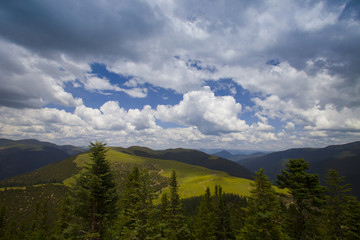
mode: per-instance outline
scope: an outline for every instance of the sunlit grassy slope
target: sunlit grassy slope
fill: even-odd
[[[202,167],[183,163],[176,161],[142,157],[131,155],[119,152],[110,148],[107,154],[107,159],[111,162],[112,166],[116,166],[118,164],[135,164],[141,167],[150,165],[159,171],[160,175],[166,177],[170,177],[172,170],[176,171],[178,178],[180,195],[184,198],[189,197],[203,195],[206,187],[210,187],[213,191],[215,185],[221,185],[226,193],[234,193],[242,195],[248,195],[251,188],[250,184],[252,181],[246,179],[233,177],[224,172],[212,170]],[[89,155],[85,153],[77,156],[74,161],[77,167],[83,167],[89,160]],[[67,185],[73,181],[73,177],[63,182]]]

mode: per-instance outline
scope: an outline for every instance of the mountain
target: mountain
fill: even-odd
[[[52,163],[59,161],[83,152],[83,150],[79,148],[69,145],[59,146],[53,143],[43,142],[33,139],[18,140],[0,139],[0,180],[28,172],[29,172]]]
[[[283,151],[275,152],[262,156],[239,161],[238,162],[252,171],[256,171],[263,167],[267,175],[272,180],[276,180],[276,174],[280,174],[282,168],[283,170],[289,159],[296,159],[301,158],[310,163],[309,173],[318,173],[323,183],[329,169],[334,169],[338,171],[341,176],[345,176],[348,183],[350,183],[353,190],[353,194],[360,196],[360,141],[356,142],[340,145],[334,145],[323,148],[304,148],[290,149]]]
[[[266,154],[265,152],[260,152],[244,153],[240,153],[234,154],[226,150],[222,150],[213,154],[214,155],[223,158],[233,161],[237,162],[238,164],[242,165],[242,161],[247,161],[253,158],[262,156]]]
[[[174,149],[160,150],[154,150],[144,147],[135,146],[127,148],[115,148],[115,149],[124,153],[130,154],[138,156],[154,158],[179,161],[185,163],[205,167],[214,170],[223,171],[227,173],[232,176],[249,179],[253,180],[253,173],[244,167],[230,160],[213,155],[210,155],[203,152],[197,150],[178,148]]]
[[[157,192],[166,191],[166,187],[172,171],[176,170],[179,187],[179,193],[181,198],[185,198],[203,195],[208,186],[212,191],[216,185],[221,185],[224,192],[238,194],[244,196],[248,196],[252,187],[252,181],[244,178],[234,177],[223,171],[213,170],[200,166],[184,163],[178,160],[187,157],[194,162],[200,162],[205,159],[216,162],[220,161],[229,162],[238,166],[236,163],[230,161],[217,158],[197,151],[182,149],[175,149],[160,151],[154,151],[150,149],[137,147],[125,148],[121,148],[109,147],[106,156],[109,161],[114,173],[115,180],[120,192],[123,188],[127,176],[135,165],[136,166],[149,169],[150,175],[156,184],[152,185]],[[8,216],[15,221],[24,222],[30,222],[36,209],[34,203],[38,202],[45,204],[50,216],[55,216],[56,212],[60,205],[61,200],[69,190],[75,181],[75,177],[90,160],[89,154],[85,152],[48,165],[27,173],[19,175],[0,181],[0,202],[6,204],[6,208]],[[168,158],[173,158],[177,160],[171,160]],[[158,154],[160,157],[153,156]]]
[[[238,154],[233,156],[230,160],[234,161],[241,165],[242,165],[242,162],[246,162],[254,158],[263,156],[267,154],[268,153],[260,152],[254,152],[256,153],[248,154]]]
[[[234,155],[227,151],[226,150],[222,150],[222,151],[217,152],[213,154],[213,155],[223,158],[230,160],[234,157]]]
[[[216,185],[221,185],[226,192],[231,193],[235,193],[243,195],[248,195],[251,181],[247,179],[231,176],[227,173],[222,171],[213,170],[199,166],[189,164],[174,160],[169,160],[157,158],[138,156],[130,153],[124,153],[122,148],[107,148],[109,149],[106,155],[112,166],[118,186],[121,189],[127,175],[131,171],[134,166],[137,166],[151,170],[152,176],[158,184],[158,190],[161,190],[166,184],[168,178],[174,169],[177,173],[182,196],[184,197],[199,196],[203,194],[207,186],[213,189]],[[20,175],[0,181],[0,186],[9,188],[14,187],[18,188],[23,186],[46,185],[58,184],[62,185],[69,186],[75,181],[74,177],[90,160],[88,153],[83,153],[46,166],[25,174]],[[134,151],[134,148],[129,149]]]

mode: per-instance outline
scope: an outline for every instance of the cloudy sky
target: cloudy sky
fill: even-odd
[[[330,0],[326,1],[296,0],[258,0],[254,1],[226,0],[133,0],[129,1],[109,0],[98,1],[64,0],[60,1],[30,0],[19,1],[2,0],[0,7],[0,137],[14,139],[32,138],[62,144],[87,145],[89,141],[100,140],[114,146],[126,146],[139,145],[159,149],[174,147],[277,150],[295,147],[320,147],[360,140],[360,0]]]

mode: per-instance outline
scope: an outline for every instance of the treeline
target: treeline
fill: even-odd
[[[36,204],[31,223],[27,226],[6,222],[6,206],[0,207],[0,239],[9,239],[137,239],[141,240],[150,239],[184,240],[267,239],[360,239],[360,203],[350,193],[350,187],[344,183],[344,178],[339,176],[336,171],[330,170],[327,179],[327,187],[321,186],[317,175],[307,173],[308,163],[301,159],[290,160],[282,174],[278,176],[277,185],[288,190],[286,194],[277,193],[261,168],[256,174],[249,198],[224,193],[220,185],[212,189],[207,188],[203,196],[181,200],[179,196],[179,186],[175,171],[172,172],[167,189],[162,192],[160,198],[156,193],[156,182],[150,175],[149,170],[134,167],[127,177],[122,191],[118,192],[110,165],[105,156],[106,152],[105,145],[100,142],[90,143],[91,162],[79,175],[74,186],[63,200],[58,212],[56,223],[50,225],[46,204]]]

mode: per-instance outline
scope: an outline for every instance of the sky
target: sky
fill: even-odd
[[[59,144],[88,145],[89,141],[102,141],[111,146],[146,146],[154,149],[177,148],[213,148],[268,151],[304,147],[321,147],[360,140],[360,0],[330,0],[326,1],[296,0],[130,0],[66,0],[58,1],[36,0],[1,0],[0,8],[0,137],[14,139],[34,138]]]

